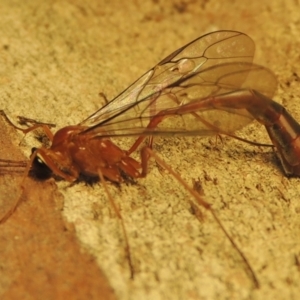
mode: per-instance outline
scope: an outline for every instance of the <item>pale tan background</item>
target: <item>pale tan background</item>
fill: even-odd
[[[261,284],[259,291],[254,289],[238,256],[210,216],[206,212],[202,224],[191,214],[188,195],[175,181],[152,164],[147,179],[139,180],[137,185],[123,185],[120,189],[110,186],[114,199],[120,205],[127,227],[136,275],[135,281],[130,281],[120,227],[108,204],[102,186],[89,187],[82,184],[71,187],[62,182],[58,184],[65,200],[64,215],[75,227],[82,246],[95,256],[99,266],[106,274],[119,299],[297,299],[300,291],[300,231],[299,212],[300,180],[285,178],[271,150],[259,148],[225,138],[224,143],[215,145],[214,139],[186,138],[156,139],[155,150],[189,183],[199,178],[203,184],[206,199],[212,204],[226,227],[250,262]],[[22,1],[0,0],[0,108],[13,118],[19,115],[54,123],[59,127],[80,122],[104,103],[97,93],[104,92],[110,100],[152,66],[174,50],[195,38],[211,31],[229,29],[245,32],[255,40],[257,48],[255,61],[273,70],[278,78],[279,86],[275,99],[284,105],[299,121],[300,71],[300,5],[298,0],[266,1],[156,1],[91,1]],[[260,125],[252,125],[242,133],[250,139],[269,142],[264,130]],[[32,145],[29,137],[21,148],[28,154]]]

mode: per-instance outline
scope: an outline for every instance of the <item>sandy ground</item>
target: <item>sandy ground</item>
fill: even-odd
[[[193,214],[187,193],[180,185],[152,161],[147,178],[139,180],[134,185],[108,186],[114,199],[119,206],[126,224],[136,278],[130,281],[122,233],[117,219],[109,205],[102,185],[92,187],[80,184],[71,187],[63,182],[56,183],[64,198],[63,216],[73,224],[82,247],[91,254],[108,279],[119,299],[297,299],[300,291],[300,235],[299,206],[300,190],[299,179],[285,177],[273,151],[268,148],[256,147],[227,138],[216,144],[214,138],[156,138],[154,150],[191,185],[194,179],[202,183],[206,201],[210,202],[224,225],[249,261],[260,283],[260,289],[255,289],[239,257],[209,213],[204,212],[201,223]],[[199,36],[212,31],[226,29],[242,31],[252,37],[256,45],[255,62],[272,69],[278,79],[278,88],[274,99],[282,104],[299,120],[300,28],[299,0],[269,2],[265,0],[248,2],[236,1],[138,1],[126,2],[93,0],[86,4],[81,1],[22,1],[0,0],[0,107],[14,120],[19,115],[56,124],[58,128],[80,122],[104,104],[98,92],[104,92],[110,100],[146,71],[174,50]],[[264,128],[257,123],[243,129],[240,135],[256,141],[269,142]],[[32,146],[32,139],[28,136],[19,147],[28,155]],[[118,142],[126,148],[129,143],[126,139]]]

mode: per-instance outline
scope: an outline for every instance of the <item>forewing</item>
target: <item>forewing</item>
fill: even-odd
[[[203,99],[245,88],[255,89],[268,97],[272,96],[276,87],[276,80],[272,72],[260,66],[252,64],[252,60],[254,52],[254,42],[246,35],[238,32],[226,31],[222,31],[209,34],[199,38],[174,52],[145,74],[117,97],[80,124],[89,127],[86,131],[95,136],[133,136],[142,134],[161,135],[181,134],[188,135],[201,135],[214,134],[218,132],[232,132],[243,127],[254,119],[245,109],[222,109],[208,108],[203,105]],[[150,121],[163,111],[173,111],[163,121],[154,126],[149,126]],[[192,102],[197,104],[193,112],[181,114],[179,108]]]
[[[140,120],[147,120],[161,110],[177,106],[179,104],[171,100],[163,101],[161,96],[169,93],[169,89],[180,85],[180,83],[191,80],[196,76],[196,80],[202,79],[197,75],[206,73],[213,67],[229,63],[248,62],[252,62],[254,51],[254,43],[248,36],[242,33],[233,31],[218,31],[203,36],[197,39],[177,50],[167,57],[141,77],[128,88],[118,96],[78,125],[91,127],[96,132],[100,132],[107,129],[112,133],[111,131],[123,129],[126,122],[126,129],[141,127],[142,128],[147,127],[147,123]],[[210,95],[211,91],[205,88],[201,93],[202,97]],[[244,74],[244,78],[240,77],[236,84],[237,87],[241,85],[247,74]],[[214,74],[209,71],[212,77],[217,77],[210,79],[213,81],[218,79],[219,74]]]

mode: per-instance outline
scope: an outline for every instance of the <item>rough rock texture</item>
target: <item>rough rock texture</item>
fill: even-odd
[[[49,231],[42,234],[46,238],[51,235],[53,239],[48,245],[49,257],[41,241],[34,241],[36,247],[45,257],[40,261],[32,258],[31,262],[15,254],[8,241],[18,236],[5,228],[12,220],[0,226],[1,238],[0,275],[0,298],[16,299],[14,291],[28,286],[27,276],[35,277],[34,288],[29,289],[29,299],[36,299],[51,281],[61,296],[65,289],[64,282],[75,282],[78,272],[78,290],[72,291],[81,299],[99,299],[95,284],[100,277],[96,264],[105,274],[119,299],[297,299],[300,291],[300,231],[299,206],[300,190],[299,179],[285,177],[273,151],[269,148],[256,147],[225,137],[221,142],[212,138],[165,137],[155,139],[154,150],[191,185],[195,180],[201,183],[205,199],[212,204],[222,222],[250,263],[260,283],[260,289],[255,289],[240,258],[209,213],[203,210],[200,223],[195,214],[200,214],[191,208],[190,197],[182,186],[151,160],[148,177],[132,185],[108,186],[114,199],[119,206],[127,228],[135,272],[135,280],[130,280],[124,245],[124,241],[118,220],[111,209],[102,185],[87,186],[82,183],[71,187],[67,183],[57,182],[58,192],[52,180],[45,183],[26,182],[24,200],[16,214],[29,204],[31,217],[24,216],[14,225],[29,234],[24,244],[28,251],[32,252],[29,240],[34,240],[34,225],[30,225],[36,213],[31,199],[40,198],[34,205],[52,207],[43,211],[47,218],[39,220]],[[80,122],[103,105],[104,101],[98,94],[103,91],[110,100],[146,71],[174,50],[199,36],[212,31],[226,29],[237,30],[248,34],[256,43],[255,62],[271,69],[278,77],[278,87],[274,99],[285,106],[296,119],[300,120],[299,100],[300,90],[300,29],[299,1],[215,1],[136,1],[128,2],[93,0],[86,4],[82,1],[21,1],[1,0],[0,7],[0,107],[15,121],[18,115],[56,124],[58,128]],[[66,234],[73,245],[63,249],[75,274],[64,274],[60,280],[47,277],[52,267],[58,269],[53,252]],[[14,135],[10,132],[1,134],[28,155],[32,146],[39,146],[30,134],[19,144],[23,134]],[[261,125],[255,123],[243,130],[239,135],[251,140],[269,143],[265,130]],[[57,220],[60,214],[74,226],[78,241],[74,241],[72,228],[61,224],[50,229],[54,212]],[[94,257],[90,266],[83,266],[81,261],[90,259],[72,250],[79,243],[83,251]],[[2,186],[15,189],[22,178],[6,177]],[[90,288],[82,290],[81,268],[89,274]],[[13,152],[1,145],[1,158],[13,157]],[[60,198],[63,194],[64,205],[62,213],[54,198]],[[118,141],[126,150],[131,142],[126,139]],[[8,273],[8,261],[17,263]],[[1,197],[1,211],[8,204]],[[42,299],[58,299],[53,293]],[[25,248],[20,243],[12,247]],[[67,235],[63,226],[71,231]]]

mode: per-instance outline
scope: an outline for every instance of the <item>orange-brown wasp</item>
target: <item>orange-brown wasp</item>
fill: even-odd
[[[265,126],[282,162],[286,174],[300,175],[300,147],[299,140],[300,126],[285,110],[282,106],[271,100],[277,84],[272,72],[261,66],[252,63],[254,52],[254,42],[245,34],[233,31],[218,31],[202,36],[172,53],[143,75],[123,92],[79,124],[62,128],[53,135],[47,126],[38,124],[26,130],[20,129],[26,133],[30,130],[42,126],[51,142],[51,146],[33,150],[28,169],[49,175],[54,175],[70,182],[74,182],[82,175],[120,183],[126,178],[138,178],[146,176],[149,156],[153,156],[160,164],[166,167],[195,198],[198,205],[202,205],[211,212],[223,231],[240,254],[247,265],[256,284],[257,280],[246,259],[229,235],[217,217],[211,206],[194,191],[151,150],[154,136],[192,135],[203,136],[221,134],[232,136],[235,131],[242,128],[255,119]],[[129,150],[123,150],[114,143],[111,137],[136,136],[136,140]],[[141,148],[141,163],[130,156],[148,136],[148,145]],[[116,213],[121,217],[115,206]],[[108,187],[104,184],[108,194]]]

